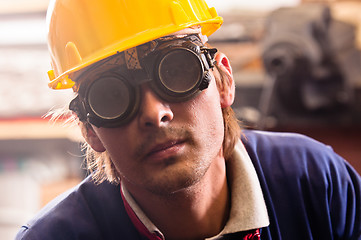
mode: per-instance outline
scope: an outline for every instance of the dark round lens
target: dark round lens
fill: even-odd
[[[163,86],[167,89],[173,92],[178,93],[183,93],[192,90],[198,83],[201,79],[202,70],[202,66],[198,57],[193,53],[184,49],[178,49],[170,52],[166,55],[162,59],[159,64],[158,72],[160,81]]]
[[[89,105],[94,113],[100,117],[104,119],[114,119],[119,117],[123,115],[127,110],[130,103],[130,95],[128,87],[123,81],[117,78],[104,78],[93,83],[90,88],[88,92],[88,101]]]

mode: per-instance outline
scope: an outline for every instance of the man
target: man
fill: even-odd
[[[361,239],[361,181],[359,175],[329,147],[300,135],[270,133],[244,130],[240,141],[240,130],[231,108],[234,98],[234,83],[230,64],[226,56],[206,43],[207,37],[221,25],[222,19],[202,0],[155,0],[151,1],[131,0],[71,0],[51,1],[48,14],[49,32],[49,45],[54,70],[49,72],[52,89],[71,88],[78,94],[69,107],[76,116],[88,146],[88,168],[93,173],[78,186],[59,197],[46,207],[17,234],[18,239],[250,239]]]

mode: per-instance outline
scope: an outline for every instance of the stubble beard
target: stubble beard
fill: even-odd
[[[148,135],[140,145],[136,149],[136,159],[144,155],[144,149],[148,149],[147,146],[158,139],[165,139],[171,136],[176,136],[186,140],[187,147],[193,151],[186,156],[181,156],[182,158],[187,156],[187,159],[179,159],[178,156],[169,158],[164,160],[163,171],[159,174],[155,175],[142,171],[138,171],[138,175],[142,175],[144,177],[138,176],[138,179],[133,181],[120,172],[122,178],[126,178],[128,182],[132,183],[145,189],[149,192],[156,195],[167,197],[188,189],[200,182],[210,167],[211,161],[210,159],[204,159],[196,153],[199,148],[192,136],[192,134],[189,130],[181,129],[168,128],[166,129],[162,129],[153,134]],[[137,171],[135,168],[133,171]]]
[[[180,169],[179,168],[168,171],[163,176],[153,177],[146,182],[145,186],[148,191],[154,194],[161,196],[170,196],[183,191],[186,191],[199,183],[209,169],[209,164],[198,161],[192,163],[192,165],[188,164],[188,165]]]

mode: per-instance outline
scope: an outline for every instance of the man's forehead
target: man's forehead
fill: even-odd
[[[148,42],[134,47],[135,48],[141,47],[142,46],[153,43],[151,42],[160,41],[166,39],[181,39],[186,37],[190,35],[198,35],[199,39],[204,44],[208,41],[207,36],[203,35],[201,32],[201,28],[199,25],[195,25],[197,26],[194,26],[180,30],[168,35],[160,37],[156,39],[152,40]],[[124,52],[130,49],[127,49],[122,52]],[[106,61],[108,59],[102,59]],[[112,57],[111,55],[110,59]],[[101,59],[100,63],[102,61]]]
[[[133,69],[129,66],[139,66],[138,59],[141,59],[148,54],[154,51],[158,47],[158,43],[162,42],[175,41],[179,40],[180,42],[184,39],[191,40],[198,42],[198,44],[203,44],[207,42],[207,37],[201,34],[201,27],[194,27],[190,28],[187,28],[173,33],[159,38],[137,46],[123,51],[116,54],[93,64],[86,68],[82,71],[74,74],[73,77],[78,86],[73,89],[77,92],[80,83],[81,83],[91,75],[91,78],[108,71],[118,67],[119,65],[123,65],[125,64],[129,65],[128,68]]]
[[[165,46],[176,46],[181,43],[185,41],[191,41],[197,43],[197,45],[204,44],[202,36],[198,29],[187,29],[184,31],[179,31],[172,34],[164,36],[137,46],[125,50],[107,58],[99,62],[99,63],[103,61],[104,64],[98,64],[97,68],[98,67],[104,65],[114,64],[118,65],[127,63],[127,60],[131,60],[137,58],[142,59],[148,55],[160,49]],[[128,66],[129,70],[134,68]],[[122,56],[120,59],[117,55]]]
[[[188,36],[186,35],[196,34],[198,35],[203,44],[205,44],[208,40],[207,36],[202,34],[201,31],[201,27],[199,26],[195,26],[187,28],[186,28],[168,35],[164,37],[171,36],[178,37],[180,38]]]

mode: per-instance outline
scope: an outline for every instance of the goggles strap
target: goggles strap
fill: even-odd
[[[78,117],[79,121],[84,122],[88,121],[87,120],[87,114],[84,106],[82,101],[80,99],[79,95],[78,95],[71,101],[69,105],[69,109],[74,112],[75,112]]]
[[[215,66],[215,62],[217,61],[214,60],[215,54],[216,54],[218,50],[215,48],[204,48],[202,49],[207,60],[207,62],[209,66],[210,69],[214,67]]]
[[[125,61],[128,69],[134,70],[138,69],[142,69],[138,56],[137,48],[135,47],[128,49],[124,51]]]
[[[211,75],[209,71],[211,68],[212,70],[215,65],[215,62],[214,57],[217,51],[217,49],[215,48],[208,48],[204,47],[200,49],[205,58],[206,59],[202,58],[204,65],[205,63],[206,72],[200,85],[199,86],[199,90],[201,91],[207,88],[208,88],[209,84],[211,80]]]

